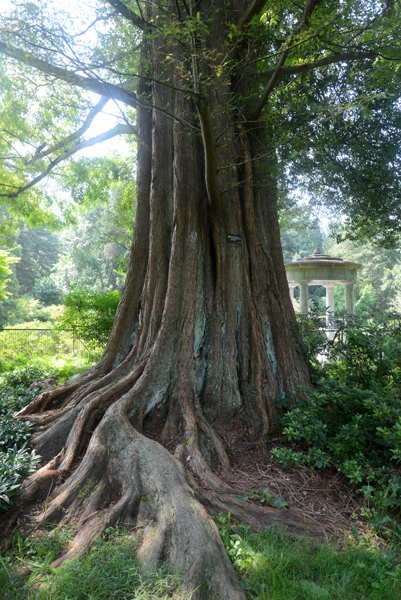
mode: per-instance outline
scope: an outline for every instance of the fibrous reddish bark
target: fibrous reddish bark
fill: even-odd
[[[237,124],[244,120],[229,101],[234,87],[246,94],[250,79],[214,75],[213,54],[207,67],[213,86],[196,86],[193,94],[181,92],[183,66],[190,59],[171,33],[171,21],[179,21],[175,3],[163,17],[167,34],[157,29],[143,46],[142,77],[138,84],[138,119],[137,207],[127,279],[109,342],[97,366],[63,387],[45,391],[17,416],[38,423],[32,442],[43,461],[43,467],[25,482],[20,501],[30,501],[45,478],[64,477],[65,482],[52,493],[41,520],[76,524],[78,533],[67,555],[56,561],[56,566],[85,550],[105,527],[120,520],[144,525],[140,555],[149,563],[168,557],[183,576],[189,590],[196,590],[193,597],[245,598],[213,523],[203,507],[234,511],[233,516],[253,524],[281,521],[302,529],[306,520],[294,512],[250,507],[236,497],[219,476],[231,467],[221,433],[234,430],[257,439],[278,423],[280,411],[275,399],[309,382],[306,364],[293,331],[296,321],[288,291],[281,250],[273,179],[266,156],[268,138],[262,127]],[[226,49],[227,17],[222,9],[210,25],[209,42],[215,54]],[[156,440],[148,438],[146,426],[149,416],[162,407]],[[245,10],[244,2],[233,2],[231,19],[235,22]],[[241,235],[241,244],[229,243],[228,234]],[[195,79],[198,67],[196,57],[192,64]]]

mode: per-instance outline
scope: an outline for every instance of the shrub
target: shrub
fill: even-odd
[[[32,290],[33,297],[41,302],[45,306],[56,305],[62,303],[62,291],[57,285],[55,281],[50,277],[39,280],[35,280],[35,284]]]
[[[13,414],[21,409],[34,399],[38,392],[28,387],[35,381],[52,378],[61,381],[69,378],[74,374],[82,372],[88,368],[89,364],[81,365],[73,364],[71,360],[59,361],[59,367],[42,361],[35,363],[26,363],[22,366],[3,372],[0,376],[0,513],[10,508],[13,502],[13,498],[17,493],[24,478],[35,471],[39,458],[28,446],[29,440],[34,426],[28,422],[22,422],[14,418]],[[0,374],[2,367],[9,367],[5,361],[0,361]]]
[[[14,305],[8,312],[7,318],[4,327],[8,328],[17,324],[28,323],[32,321],[39,321],[43,323],[51,322],[54,313],[61,308],[57,305],[43,306],[39,301],[29,296],[25,295],[14,299]]]
[[[385,530],[383,521],[378,518],[378,514],[393,508],[398,515],[401,510],[401,475],[398,464],[401,459],[401,407],[399,398],[401,389],[401,324],[399,318],[390,314],[388,322],[348,325],[333,343],[329,345],[330,359],[324,365],[320,379],[315,390],[305,390],[307,399],[290,408],[282,420],[283,432],[291,447],[273,449],[272,454],[280,462],[293,465],[304,463],[313,468],[333,466],[346,475],[366,497],[371,505],[370,516]]]
[[[39,458],[35,453],[28,448],[28,444],[33,428],[33,424],[15,419],[12,415],[30,402],[38,393],[28,387],[34,381],[55,376],[57,372],[53,369],[43,369],[36,365],[30,365],[26,367],[17,369],[12,372],[3,374],[0,378],[0,513],[10,508],[13,502],[13,498],[17,493],[24,478],[35,471]]]
[[[39,458],[34,451],[30,452],[24,443],[19,449],[16,445],[5,452],[0,451],[0,513],[9,509],[13,504],[12,499],[17,493],[23,479],[35,471]]]
[[[22,396],[35,397],[33,396],[37,393],[29,389],[29,385],[36,381],[51,378],[57,378],[58,374],[55,368],[32,363],[27,363],[26,365],[3,374],[0,379],[0,390],[11,388]]]
[[[73,287],[64,299],[64,311],[56,320],[58,329],[72,329],[76,335],[80,338],[89,349],[96,350],[105,345],[110,334],[118,304],[121,296],[121,292],[114,290],[103,293],[73,286]]]
[[[319,360],[319,356],[327,354],[330,343],[322,327],[322,318],[319,309],[311,309],[308,315],[298,314],[298,326],[303,340],[298,340],[301,349],[309,366],[311,376],[313,383],[320,376],[321,370],[321,364]]]

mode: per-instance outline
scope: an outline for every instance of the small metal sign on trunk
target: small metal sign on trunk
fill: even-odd
[[[228,243],[231,243],[241,245],[242,243],[242,236],[238,234],[228,234]]]

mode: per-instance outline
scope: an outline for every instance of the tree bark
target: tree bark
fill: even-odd
[[[42,457],[42,468],[24,483],[19,506],[31,501],[44,480],[63,478],[64,483],[53,492],[40,520],[76,524],[78,533],[67,555],[56,561],[56,566],[86,550],[105,527],[120,520],[144,525],[140,555],[148,564],[169,557],[195,598],[245,599],[215,527],[204,507],[233,511],[237,518],[253,523],[283,522],[302,531],[307,521],[294,512],[257,508],[239,500],[219,476],[230,468],[223,432],[258,439],[278,423],[281,414],[277,398],[310,383],[288,290],[281,249],[276,203],[274,178],[266,155],[269,148],[268,134],[259,124],[239,124],[244,107],[231,103],[234,87],[245,93],[253,74],[237,79],[218,74],[218,53],[227,51],[228,21],[236,22],[245,11],[245,3],[236,0],[227,17],[225,4],[218,2],[208,36],[192,40],[192,55],[173,34],[173,24],[180,22],[175,3],[159,14],[159,28],[143,46],[142,75],[137,87],[137,120],[138,146],[136,212],[130,261],[125,286],[108,344],[98,364],[84,375],[54,390],[45,391],[16,416],[38,423],[31,443]],[[186,68],[194,78],[193,92],[181,91]],[[148,430],[149,417],[159,414],[156,434]],[[241,244],[230,243],[230,234],[240,235]],[[256,95],[244,109],[252,115]],[[207,83],[197,83],[200,68]],[[154,16],[154,5],[149,4],[147,18]]]

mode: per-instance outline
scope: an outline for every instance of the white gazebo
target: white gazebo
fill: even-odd
[[[323,285],[326,289],[326,310],[327,326],[330,326],[334,316],[334,288],[340,284],[344,285],[345,291],[345,310],[347,314],[354,315],[354,286],[357,281],[357,271],[362,268],[362,264],[346,261],[340,258],[321,254],[320,248],[316,248],[314,254],[285,265],[286,272],[289,285],[291,298],[293,298],[293,289],[298,286],[300,290],[300,314],[308,314],[308,285]]]

